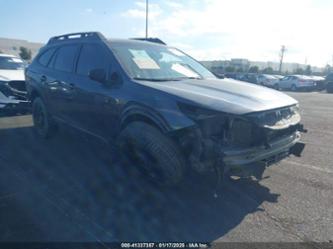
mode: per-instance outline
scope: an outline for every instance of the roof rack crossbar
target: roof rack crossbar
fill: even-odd
[[[79,32],[77,33],[71,33],[53,37],[49,39],[48,43],[47,43],[48,45],[51,44],[58,42],[65,41],[72,39],[84,39],[101,40],[105,40],[105,38],[101,33],[97,32]]]

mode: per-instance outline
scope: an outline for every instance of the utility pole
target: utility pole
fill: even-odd
[[[148,15],[149,5],[148,0],[146,0],[146,33],[145,31],[146,35],[145,35],[147,39],[148,37]]]
[[[279,69],[279,73],[283,72],[282,71],[282,66],[283,62],[284,54],[286,50],[285,46],[283,44],[280,51],[280,60]]]

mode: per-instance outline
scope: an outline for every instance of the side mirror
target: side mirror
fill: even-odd
[[[113,72],[110,76],[109,82],[114,85],[118,85],[122,83],[122,79],[119,73],[115,72]]]
[[[105,83],[106,81],[106,71],[103,69],[94,69],[89,72],[89,77],[90,79],[101,83]]]

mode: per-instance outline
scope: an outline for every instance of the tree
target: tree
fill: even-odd
[[[31,50],[26,48],[27,47],[20,47],[20,51],[19,53],[20,57],[24,60],[30,60],[31,58],[31,54],[32,54]]]
[[[306,72],[301,68],[298,68],[294,70],[294,74],[297,74],[302,75]]]
[[[328,64],[327,64],[324,69],[323,74],[326,75],[332,72],[332,67]]]
[[[228,66],[225,68],[225,72],[231,72],[229,73],[235,72],[235,68],[232,66]]]
[[[243,68],[238,68],[237,71],[239,73],[243,73],[244,72]]]
[[[259,71],[259,67],[257,66],[251,66],[248,71],[250,73],[258,73]]]
[[[312,74],[312,70],[310,65],[307,65],[306,69],[305,70],[305,74],[307,75],[311,75]]]
[[[264,68],[262,71],[262,73],[267,74],[273,74],[274,72],[273,68],[271,67],[266,67],[268,68]]]

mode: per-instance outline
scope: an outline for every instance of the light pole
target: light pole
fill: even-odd
[[[284,45],[281,47],[280,56],[280,60],[279,69],[279,73],[283,72],[282,71],[282,66],[283,62],[284,54],[286,50],[285,46]]]
[[[148,7],[149,3],[148,5],[148,0],[146,0],[146,33],[145,31],[146,35],[146,38],[148,38],[148,17],[149,5]]]

